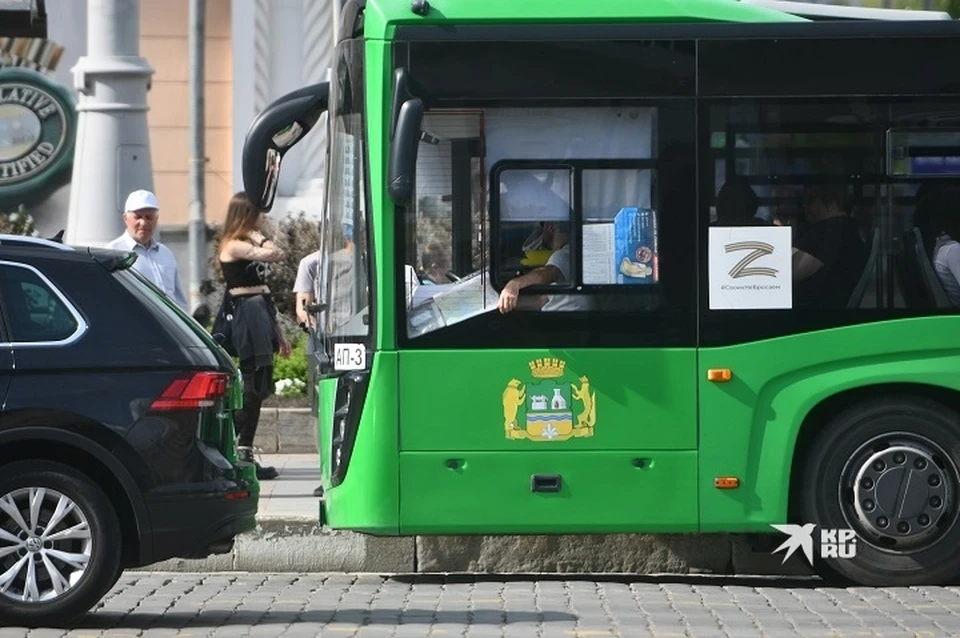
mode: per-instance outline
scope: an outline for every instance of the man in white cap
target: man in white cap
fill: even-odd
[[[189,312],[185,296],[181,287],[178,268],[173,252],[154,238],[159,212],[158,200],[152,192],[145,190],[138,190],[131,193],[126,200],[123,217],[127,232],[107,244],[106,248],[137,253],[138,257],[133,267],[176,302],[180,307]]]

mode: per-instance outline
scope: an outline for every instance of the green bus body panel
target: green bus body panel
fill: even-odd
[[[770,531],[769,524],[786,522],[794,446],[805,417],[822,401],[847,390],[883,384],[924,384],[960,391],[960,320],[956,317],[927,317],[848,327],[723,348],[709,348],[700,350],[700,476],[701,530],[705,532],[762,530]],[[706,382],[706,371],[711,368],[731,368],[732,380],[723,384]],[[742,482],[738,490],[717,490],[713,485],[715,476],[738,476]]]
[[[442,453],[438,452],[405,452],[400,454],[401,508],[401,533],[407,534],[508,533],[610,533],[636,531],[661,532],[697,531],[696,453],[655,451],[575,452],[541,450],[509,453],[495,452]],[[533,474],[560,475],[560,491],[551,493],[532,492],[530,479]],[[645,459],[644,467],[636,467],[633,462],[637,458]],[[461,464],[452,469],[447,462],[453,458]]]
[[[395,315],[394,266],[395,208],[386,191],[389,140],[391,88],[392,74],[387,71],[390,60],[389,45],[383,42],[366,41],[365,46],[365,85],[366,89],[365,128],[367,135],[367,159],[370,176],[367,188],[370,195],[370,208],[368,213],[372,229],[370,252],[371,269],[374,274],[371,291],[373,310],[374,347],[379,351],[395,351]]]
[[[327,523],[333,528],[350,529],[381,535],[396,535],[399,529],[398,512],[399,495],[397,481],[399,474],[397,448],[397,353],[377,353],[374,358],[369,388],[362,410],[356,438],[346,474],[342,483],[335,488],[325,489]],[[330,447],[336,380],[330,379],[319,382],[321,412],[319,436],[324,487],[330,486]]]
[[[400,377],[400,451],[451,451],[553,452],[579,450],[696,450],[696,352],[692,350],[570,350],[540,351],[406,351],[399,353]],[[557,415],[554,438],[507,438],[508,422],[518,424],[514,436],[524,437],[524,430],[543,427],[530,405],[537,395],[549,402],[559,394],[565,409],[555,412],[544,409],[539,415]],[[565,364],[563,378],[539,378],[531,373],[530,363],[558,360]],[[520,390],[525,405],[512,412],[508,404]],[[591,410],[595,421],[591,432],[575,425],[589,420]],[[587,385],[588,403],[576,397],[582,385]],[[586,435],[564,437],[568,432]],[[510,381],[519,382],[513,391]]]
[[[333,417],[335,410],[335,401],[337,382],[336,378],[328,378],[317,381],[317,402],[318,406],[317,415],[318,449],[322,481],[325,487],[330,485],[330,463]]]
[[[736,22],[784,22],[805,20],[789,14],[733,0],[593,0],[587,3],[580,0],[430,0],[431,11],[425,18],[412,13],[410,0],[366,0],[364,33],[367,38],[383,39],[392,37],[392,26],[404,24],[471,24],[576,23],[719,21]]]

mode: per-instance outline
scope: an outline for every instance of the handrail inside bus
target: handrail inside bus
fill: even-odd
[[[793,0],[739,0],[744,3],[755,5],[806,18],[817,19],[889,20],[912,21],[937,20],[952,20],[949,13],[941,11],[869,8],[816,3]]]

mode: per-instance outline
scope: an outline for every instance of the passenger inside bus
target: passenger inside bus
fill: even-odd
[[[860,236],[858,224],[846,211],[846,191],[844,187],[833,185],[817,185],[806,188],[803,195],[803,208],[808,227],[794,242],[793,257],[794,303],[798,307],[845,308],[866,264],[867,249]]]
[[[928,258],[933,260],[935,246],[943,229],[945,217],[952,214],[951,208],[955,209],[954,204],[946,200],[950,191],[960,188],[960,183],[950,180],[948,181],[927,181],[922,183],[916,191],[913,224],[920,232]]]
[[[498,303],[498,310],[504,314],[512,311],[520,305],[526,307],[526,303],[519,304],[519,293],[522,289],[532,285],[549,285],[571,282],[572,272],[570,244],[570,223],[549,221],[542,224],[542,243],[553,251],[546,264],[508,281],[501,291]],[[559,294],[542,296],[532,299],[530,303],[541,310],[552,311],[588,310],[592,306],[589,297],[582,295]]]
[[[935,245],[933,251],[933,262],[934,270],[948,299],[953,307],[960,307],[960,188],[952,187],[943,191],[937,200],[935,209],[937,212],[934,217],[940,230],[935,239]]]
[[[769,225],[767,221],[756,216],[759,208],[759,199],[745,178],[737,175],[727,180],[721,188],[717,197],[717,226],[742,226]]]
[[[344,219],[341,227],[342,233],[341,248],[332,254],[330,258],[330,269],[331,285],[330,290],[331,300],[328,318],[328,331],[332,333],[349,322],[351,318],[359,312],[355,302],[355,288],[358,281],[364,281],[362,274],[360,278],[356,272],[356,264],[353,221],[349,219]]]
[[[450,267],[450,261],[439,242],[431,240],[425,248],[421,255],[421,261],[422,269],[420,273],[421,282],[426,285],[438,285],[447,284],[452,281],[446,274]]]

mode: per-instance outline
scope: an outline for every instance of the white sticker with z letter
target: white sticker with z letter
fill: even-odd
[[[335,343],[335,370],[360,370],[365,369],[365,356],[366,352],[363,344],[347,343]]]
[[[743,227],[709,227],[709,306],[711,310],[790,309],[793,301],[792,244],[792,230],[790,226],[747,226]]]

